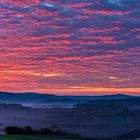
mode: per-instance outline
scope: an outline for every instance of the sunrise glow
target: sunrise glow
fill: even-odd
[[[130,4],[128,0],[113,0],[80,0],[82,1],[70,0],[66,1],[62,0],[23,0],[2,0],[0,3],[0,81],[0,91],[23,92],[29,92],[50,93],[64,95],[70,94],[73,95],[89,95],[110,94],[123,93],[133,95],[140,95],[140,54],[140,32],[139,15],[138,15],[140,2],[136,1]]]

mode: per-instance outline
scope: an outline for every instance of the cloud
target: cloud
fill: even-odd
[[[86,94],[90,93],[94,94],[98,93],[92,87],[101,91],[102,95],[105,92],[121,92],[121,91],[130,93],[130,87],[131,89],[131,94],[138,94],[138,88],[140,83],[139,74],[139,62],[140,42],[139,38],[140,30],[139,12],[140,8],[139,6],[140,2],[137,0],[84,0],[59,0],[55,1],[51,0],[46,1],[46,0],[41,1],[37,0],[1,0],[0,4],[0,76],[1,80],[0,85],[0,90],[15,91],[32,91],[58,93],[65,93],[74,94],[74,92],[84,94],[86,91]],[[87,89],[88,87],[93,90],[89,91]],[[82,87],[87,87],[83,91]],[[79,87],[75,91],[75,87]]]

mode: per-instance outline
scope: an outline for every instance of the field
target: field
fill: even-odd
[[[16,107],[6,107],[1,105],[0,110],[0,134],[3,134],[5,127],[10,126],[14,126],[21,127],[30,126],[34,129],[47,128],[63,130],[69,133],[80,134],[82,138],[83,137],[96,138],[94,139],[101,138],[108,138],[113,137],[130,132],[134,130],[139,129],[140,125],[140,100],[138,99],[129,99],[125,100],[102,100],[92,101],[85,103],[80,104],[78,105],[74,108],[38,108]],[[54,139],[48,138],[38,138],[34,137],[29,139],[34,140],[45,140],[43,139],[50,140],[56,140],[53,138]],[[5,140],[7,139],[0,136],[0,140],[4,139]],[[22,138],[27,140],[28,140],[27,136],[26,138]],[[14,138],[14,140],[16,140],[17,139],[18,140],[18,138]],[[13,140],[11,136],[10,140]],[[63,140],[61,137],[60,140]],[[57,140],[59,140],[58,137]]]
[[[0,140],[80,140],[78,139],[74,139],[64,138],[50,137],[36,136],[0,136]]]

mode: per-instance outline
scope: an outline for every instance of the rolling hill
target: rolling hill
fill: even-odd
[[[59,107],[63,106],[67,107],[71,107],[73,105],[86,102],[93,100],[109,100],[124,99],[128,99],[139,98],[135,96],[131,96],[122,94],[109,95],[99,96],[59,96],[50,94],[46,94],[30,93],[18,93],[4,92],[0,92],[0,103],[16,103],[21,104],[27,106],[38,106],[43,107],[48,106]]]

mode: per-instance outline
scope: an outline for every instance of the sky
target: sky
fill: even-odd
[[[124,93],[132,95],[140,95],[140,0],[0,0],[0,91],[21,92],[30,92],[49,93],[61,95],[96,95],[109,94]]]

